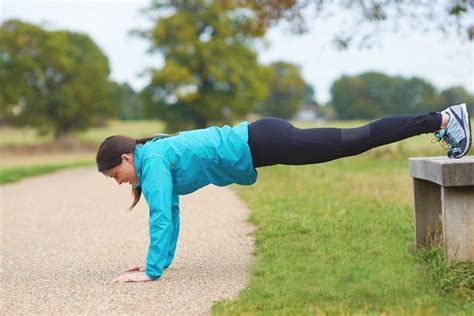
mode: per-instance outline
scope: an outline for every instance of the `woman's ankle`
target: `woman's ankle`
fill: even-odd
[[[449,120],[449,114],[445,113],[439,113],[442,115],[442,119],[440,129],[444,129],[446,126]]]

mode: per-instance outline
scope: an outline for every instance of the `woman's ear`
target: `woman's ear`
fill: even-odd
[[[129,154],[124,154],[121,156],[122,160],[125,160],[130,163],[133,163],[133,156]]]

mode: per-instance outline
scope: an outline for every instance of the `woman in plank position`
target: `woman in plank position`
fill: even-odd
[[[432,112],[417,116],[392,116],[379,119],[361,127],[344,129],[336,128],[317,128],[301,129],[284,120],[270,117],[260,119],[252,123],[243,122],[233,127],[226,126],[186,131],[165,137],[158,135],[148,138],[138,139],[117,135],[106,138],[99,147],[96,159],[98,171],[109,177],[115,178],[118,184],[127,183],[131,185],[135,198],[130,210],[139,202],[142,191],[149,206],[149,246],[145,264],[132,265],[127,268],[128,273],[120,275],[114,282],[126,282],[149,281],[159,278],[170,265],[175,253],[180,226],[179,209],[179,196],[193,192],[211,183],[220,186],[224,186],[233,183],[248,185],[255,183],[257,176],[256,168],[278,164],[293,165],[315,164],[359,154],[376,147],[395,142],[424,133],[434,133],[435,137],[448,145],[448,158],[460,158],[466,155],[471,145],[472,139],[468,112],[465,104],[452,106],[440,112]]]

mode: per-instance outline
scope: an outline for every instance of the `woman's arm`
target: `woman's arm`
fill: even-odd
[[[169,256],[171,243],[175,249],[173,221],[172,209],[173,207],[173,188],[170,163],[160,155],[151,154],[143,157],[142,166],[142,190],[149,207],[149,247],[145,267],[139,265],[129,267],[128,271],[139,271],[133,273],[123,274],[112,281],[121,283],[130,282],[137,282],[155,280],[161,276],[165,268],[170,262]]]
[[[180,223],[180,218],[179,199],[179,195],[173,194],[172,201],[172,219],[173,231],[172,236],[170,241],[168,254],[165,266],[165,269],[169,267],[174,257],[177,245],[178,235],[179,237]],[[132,272],[136,271],[143,272],[145,271],[145,264],[134,264],[127,267],[126,272]]]
[[[175,194],[173,194],[172,199],[172,220],[173,230],[171,238],[169,245],[169,249],[167,259],[165,266],[165,269],[169,267],[174,257],[177,245],[180,227],[180,218],[179,199],[179,195]]]
[[[143,158],[142,185],[142,189],[149,206],[149,236],[150,242],[146,262],[145,272],[148,277],[153,280],[159,278],[162,274],[168,259],[169,248],[173,233],[172,212],[172,189],[173,191],[172,179],[169,162],[159,155],[150,155]]]

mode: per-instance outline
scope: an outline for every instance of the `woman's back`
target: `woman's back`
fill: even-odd
[[[210,183],[222,186],[232,183],[245,184],[253,184],[256,180],[256,172],[253,168],[251,156],[247,143],[248,139],[248,122],[243,122],[233,127],[226,125],[222,127],[214,127],[182,132],[176,136],[150,141],[143,145],[137,145],[135,152],[135,164],[138,174],[142,173],[143,163],[152,163],[154,159],[162,159],[171,170],[173,181],[174,192],[178,194],[185,194],[190,193]]]

